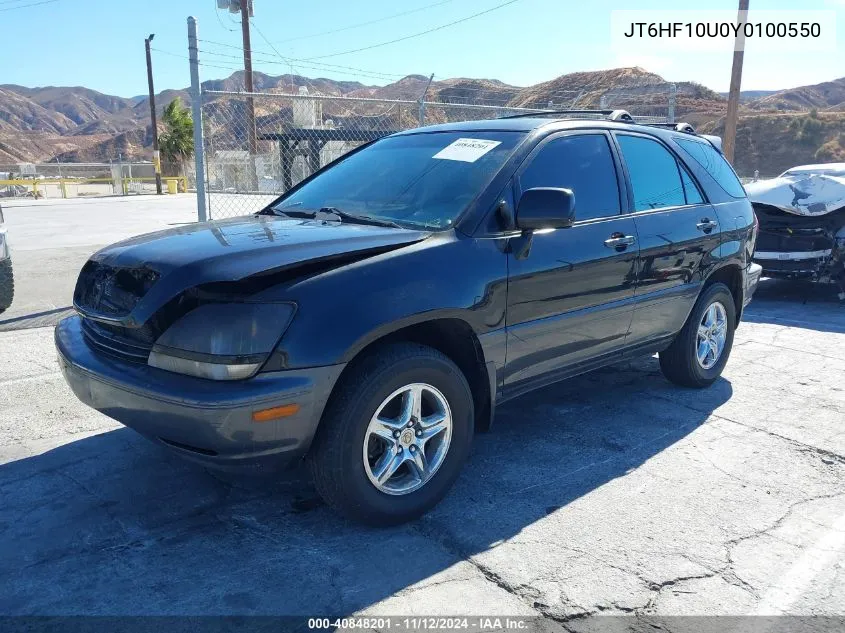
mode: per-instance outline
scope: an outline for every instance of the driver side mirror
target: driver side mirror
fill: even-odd
[[[519,229],[526,230],[532,230],[566,228],[571,226],[575,219],[575,197],[572,190],[563,188],[540,187],[526,190],[522,195],[517,206],[516,224]]]

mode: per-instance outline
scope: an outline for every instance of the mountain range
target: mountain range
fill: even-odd
[[[126,98],[104,94],[84,87],[29,87],[0,84],[0,164],[50,161],[73,162],[147,158],[151,155],[149,104],[146,96]],[[845,77],[819,84],[775,91],[747,91],[742,93],[736,162],[740,172],[757,170],[767,175],[800,163],[821,160],[845,160]],[[430,101],[523,107],[625,108],[635,114],[665,114],[672,85],[660,76],[636,67],[593,72],[576,72],[528,87],[513,86],[494,79],[453,78],[432,82],[425,96]],[[255,72],[254,81],[255,92],[294,93],[304,86],[313,94],[386,99],[418,100],[429,80],[426,76],[412,75],[383,86],[287,74],[276,76]],[[723,125],[726,97],[695,82],[678,82],[676,86],[676,119],[688,121],[704,131],[719,132]],[[206,91],[242,91],[244,72],[238,71],[226,78],[202,83]],[[237,103],[225,97],[215,97],[213,106],[207,106],[210,118],[222,124],[229,120]],[[188,105],[191,95],[185,90],[164,90],[155,97],[158,111],[178,96]],[[327,112],[335,118],[342,119],[342,113]],[[278,124],[279,112],[271,119]]]

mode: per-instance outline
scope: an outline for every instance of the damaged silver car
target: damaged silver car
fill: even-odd
[[[837,284],[839,300],[845,300],[845,162],[794,167],[773,179],[749,183],[745,187],[759,221],[759,234],[754,261],[762,266],[764,277],[801,278],[819,282]]]

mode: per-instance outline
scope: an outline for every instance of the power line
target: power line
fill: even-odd
[[[373,71],[356,67],[323,62],[311,62],[308,60],[283,56],[278,53],[272,53],[265,51],[257,51],[253,50],[253,54],[263,55],[271,57],[275,56],[281,58],[288,66],[290,61],[297,62],[308,62],[313,66],[325,67],[329,70],[336,68],[336,69],[357,71],[362,73],[382,75],[386,77],[392,77],[401,78],[407,75],[392,73],[386,73],[378,71]],[[240,51],[244,50],[240,46],[209,40],[199,39],[198,41],[206,44],[210,44],[226,48],[234,49]]]
[[[282,55],[263,33],[260,28],[256,25],[254,20],[252,20],[253,26],[260,37],[261,37],[280,59],[285,59],[289,64],[292,71],[294,67],[292,62],[297,60],[292,60]],[[389,79],[389,75],[383,75],[380,73],[372,72],[374,73],[367,73],[373,76],[378,75],[382,76],[376,78]]]
[[[505,7],[519,1],[520,0],[508,0],[508,1],[485,10],[446,24],[441,25],[421,32],[388,41],[359,48],[322,55],[304,59],[304,61],[310,61],[349,54],[377,48],[419,37],[462,23]]]
[[[256,24],[255,24],[253,19],[251,22],[256,31],[263,40],[271,47],[278,57],[285,58],[277,50]],[[314,85],[308,78],[303,76],[307,85],[316,92],[319,92]],[[344,108],[345,116],[355,115],[355,113],[348,109]],[[290,64],[290,69],[294,70],[293,64],[288,60]],[[293,82],[291,88],[293,89]]]
[[[217,4],[216,0],[212,0],[215,2],[215,14],[218,22],[223,29],[233,33],[237,29],[227,27],[223,22],[220,16],[219,10],[219,6]]]
[[[254,61],[259,64],[275,65],[286,66],[292,71],[296,68],[306,68],[319,71],[333,71],[333,69],[329,69],[305,63],[305,64],[293,63],[297,60],[288,60],[282,59],[278,60],[272,59],[265,59],[254,54]],[[376,72],[364,71],[360,71],[356,76],[373,79],[393,81],[392,76]],[[235,60],[239,59],[239,57],[200,48],[199,52],[217,57],[221,57]],[[291,72],[290,74],[296,74]]]
[[[227,58],[224,60],[214,60],[210,63],[201,61],[200,66],[210,68],[232,71],[243,71],[243,65],[234,61],[227,61],[228,59],[235,60],[240,60],[240,57],[233,55],[228,55],[199,48],[198,52],[208,55],[213,55]],[[172,52],[157,48],[150,48],[158,53],[185,60],[189,59],[187,55]],[[287,63],[280,61],[264,60],[258,59],[258,63],[265,64],[290,66]],[[370,79],[390,80],[390,77],[372,76],[365,74],[359,75],[351,75]],[[327,70],[318,67],[314,67],[308,64],[302,64],[301,68],[308,68],[314,70]],[[300,74],[299,75],[308,82],[308,78]],[[297,67],[301,66],[297,63]]]
[[[520,92],[525,89],[520,87],[508,88],[499,87],[495,88],[460,87],[459,90],[475,93],[483,92],[492,95],[499,94],[508,99],[503,103],[489,98],[471,97],[465,99],[450,101],[440,101],[445,105],[469,106],[476,105],[494,105],[505,109],[516,107],[508,104],[511,100],[518,97]],[[580,94],[580,90],[556,90],[544,94],[542,101],[533,101],[527,102],[517,107],[524,108],[547,108],[549,100],[570,102],[574,94]],[[223,61],[212,60],[212,63],[200,62],[201,67],[218,69],[233,72],[242,71],[243,67],[237,62],[241,59],[236,56],[200,49],[200,53],[224,57],[234,61]],[[188,59],[187,56],[160,49],[152,48],[154,50],[163,54],[182,59]],[[309,78],[303,75],[300,70],[297,74],[311,87],[319,93],[318,89]],[[261,63],[277,65],[288,65],[283,61],[267,61],[257,60]],[[307,64],[296,64],[293,68],[312,68]]]
[[[243,70],[242,65],[234,66],[226,66],[201,62],[200,61],[200,66],[231,71],[234,70]],[[152,47],[151,50],[162,54],[186,60],[190,59],[188,56]]]
[[[496,105],[503,108],[522,107],[533,107],[546,108],[549,100],[556,101],[570,102],[574,96],[587,93],[598,83],[606,77],[608,71],[603,71],[581,89],[558,89],[544,92],[542,99],[529,101],[519,106],[513,106],[497,102],[490,98],[469,97],[469,104],[464,99],[442,103],[456,105]],[[517,98],[526,87],[511,87],[499,86],[483,87],[463,86],[447,86],[440,87],[447,90],[452,87],[463,92],[476,93],[486,93],[490,95],[501,95],[508,98],[508,102],[512,99]],[[230,71],[243,71],[243,66],[238,63],[241,57],[200,48],[200,53],[226,58],[222,60],[214,60],[210,63],[201,61],[200,66]],[[307,63],[301,64],[294,59],[292,65],[281,55],[279,60],[268,60],[258,59],[258,63],[289,66],[293,69],[306,68],[320,70],[327,70]],[[395,75],[357,69],[362,73],[354,76],[384,80],[393,77],[402,77],[406,75]],[[160,49],[153,48],[156,52],[182,59],[188,59],[187,56]],[[316,90],[316,86],[300,72],[296,73],[309,85]],[[217,44],[239,50],[239,47],[214,42]],[[322,67],[323,63],[314,62]],[[329,66],[338,66],[331,64],[325,64]],[[638,86],[635,82],[632,86]]]
[[[414,9],[394,14],[366,22],[359,23],[336,29],[284,39],[285,40],[277,40],[276,43],[284,43],[328,35],[334,34],[378,23],[404,16],[416,13],[452,2],[452,0],[441,0],[441,1],[430,4]]]
[[[47,4],[58,2],[60,0],[42,0],[42,1],[29,4],[22,5],[1,9],[0,8],[0,12],[10,11],[18,9],[21,9]]]

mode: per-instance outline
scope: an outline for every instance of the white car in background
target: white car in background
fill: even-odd
[[[764,276],[773,277],[802,278],[815,281],[836,283],[839,288],[839,298],[845,301],[845,162],[793,167],[776,178],[748,183],[745,187],[759,221],[759,233],[753,260],[762,266]]]
[[[11,305],[14,294],[14,283],[12,266],[2,208],[0,206],[0,313],[6,310]]]

